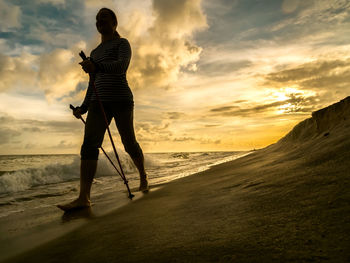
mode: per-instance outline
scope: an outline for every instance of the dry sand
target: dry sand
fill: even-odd
[[[140,199],[107,215],[95,219],[68,234],[10,260],[7,262],[324,262],[350,262],[350,203],[349,180],[350,174],[350,96],[341,102],[314,113],[313,117],[302,122],[277,143],[237,160],[216,166],[207,171],[175,181],[156,191],[152,192]]]

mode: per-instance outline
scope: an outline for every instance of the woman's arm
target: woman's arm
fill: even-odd
[[[109,62],[100,62],[98,63],[94,62],[95,65],[97,69],[96,72],[99,73],[103,73],[122,74],[126,74],[130,61],[131,57],[131,48],[129,43],[127,39],[121,39],[121,40],[118,51],[118,60]]]

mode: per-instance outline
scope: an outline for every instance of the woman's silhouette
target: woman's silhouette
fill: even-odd
[[[133,125],[133,107],[134,109],[133,95],[128,85],[126,74],[131,57],[131,50],[130,45],[127,39],[121,38],[119,34],[116,30],[118,22],[115,13],[111,10],[107,8],[101,8],[97,14],[96,19],[96,26],[98,31],[101,35],[101,42],[91,53],[90,60],[85,60],[80,63],[84,71],[90,74],[90,79],[88,89],[84,100],[81,106],[76,108],[73,112],[74,116],[80,118],[82,114],[88,112],[85,128],[84,139],[81,149],[80,192],[79,197],[72,202],[64,205],[58,205],[59,208],[66,211],[73,209],[86,207],[90,207],[90,192],[93,179],[96,171],[99,152],[99,148],[102,143],[106,129],[105,121],[92,86],[94,84],[97,90],[100,101],[101,99],[109,124],[114,117],[114,119],[126,152],[130,155],[138,170],[140,175],[140,191],[148,191],[148,181],[144,166],[144,159],[142,150],[136,140]]]

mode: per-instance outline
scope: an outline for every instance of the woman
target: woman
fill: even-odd
[[[127,39],[121,38],[116,30],[118,22],[115,13],[111,10],[107,8],[101,8],[96,17],[96,26],[98,31],[101,35],[101,42],[91,53],[90,60],[85,60],[79,64],[85,72],[90,74],[90,79],[88,89],[84,100],[81,106],[76,108],[73,112],[75,117],[80,118],[82,114],[88,112],[85,128],[84,140],[81,149],[80,190],[80,194],[78,198],[72,202],[64,205],[58,205],[58,207],[65,211],[78,208],[90,207],[90,192],[93,179],[96,171],[99,152],[99,147],[101,146],[106,129],[105,121],[92,86],[94,82],[100,100],[101,100],[109,123],[114,118],[125,149],[133,160],[140,174],[140,191],[148,191],[148,181],[144,166],[144,159],[142,151],[136,140],[133,125],[133,95],[128,85],[126,74],[129,64],[131,56],[131,50],[130,45]]]

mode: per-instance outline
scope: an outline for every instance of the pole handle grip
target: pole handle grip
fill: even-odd
[[[79,54],[80,56],[83,60],[87,60],[87,58],[84,52],[82,50]]]

